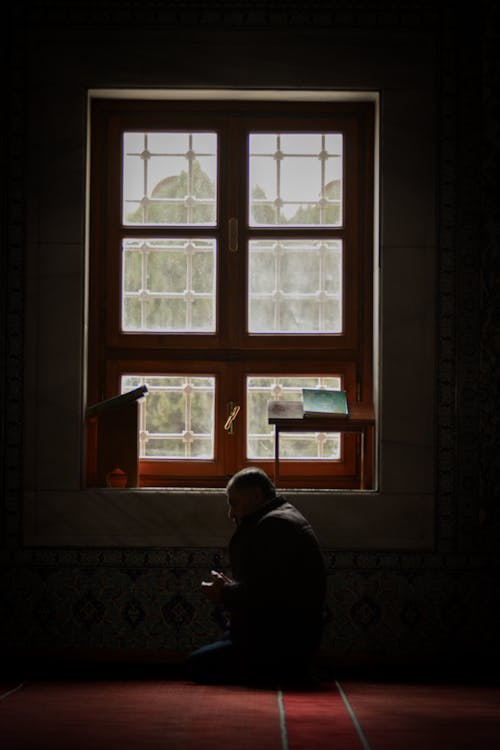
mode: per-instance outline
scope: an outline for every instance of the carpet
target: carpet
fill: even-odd
[[[342,686],[354,714],[367,739],[369,750],[455,750],[500,750],[500,685],[471,683],[467,684],[443,683],[380,682],[350,681],[342,681]]]
[[[274,692],[231,687],[208,687],[157,681],[77,681],[29,683],[0,703],[0,734],[2,746],[9,750],[102,750],[147,750],[154,749],[187,750],[235,748],[239,750],[278,750],[281,746],[280,724],[277,715],[277,700]]]
[[[36,679],[17,685],[0,680],[0,735],[2,747],[8,750],[231,750],[426,750],[493,750],[500,747],[500,687],[468,685],[433,685],[343,681],[323,685],[313,690],[279,690],[221,686],[198,686],[181,680],[139,679],[105,679]]]
[[[364,750],[362,730],[350,714],[349,705],[342,693],[340,686],[337,682],[335,685],[326,685],[318,690],[306,692],[284,691],[283,698],[288,744],[289,750],[305,750],[329,748],[337,750]]]
[[[10,680],[0,680],[0,702],[6,699],[22,687],[22,683]]]

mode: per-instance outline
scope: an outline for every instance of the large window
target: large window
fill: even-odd
[[[272,474],[274,450],[273,428],[267,422],[268,400],[300,400],[302,387],[346,389],[350,401],[372,401],[373,105],[369,103],[213,102],[190,101],[154,102],[98,100],[93,103],[91,132],[90,283],[88,402],[93,403],[146,384],[150,393],[141,405],[139,436],[141,485],[223,486],[231,473],[248,464],[260,465]],[[320,432],[282,436],[280,479],[285,486],[359,487],[357,436]]]

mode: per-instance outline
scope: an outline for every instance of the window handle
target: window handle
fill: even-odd
[[[229,219],[228,226],[228,234],[229,252],[238,252],[238,219],[234,217]]]
[[[234,423],[238,414],[240,410],[240,406],[231,401],[227,406],[228,417],[224,425],[224,430],[230,434],[234,434]]]

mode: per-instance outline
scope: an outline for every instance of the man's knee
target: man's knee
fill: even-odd
[[[193,681],[206,684],[211,684],[229,681],[234,681],[234,676],[237,672],[238,668],[238,658],[231,640],[224,640],[209,644],[198,649],[188,656],[185,663],[185,668],[186,676]]]

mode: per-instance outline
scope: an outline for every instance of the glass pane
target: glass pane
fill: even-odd
[[[292,134],[280,133],[264,134],[250,133],[249,138],[249,208],[250,226],[340,226],[343,220],[343,135],[338,133],[306,133]]]
[[[291,376],[248,376],[247,381],[247,459],[272,459],[274,455],[274,426],[268,424],[267,407],[268,401],[302,401],[302,388],[327,388],[338,390],[342,388],[341,376],[324,377],[316,376],[295,377]],[[280,438],[280,456],[288,459],[329,460],[338,460],[340,456],[340,435],[336,433],[323,432],[309,433],[281,433]]]
[[[144,384],[148,387],[149,394],[139,404],[139,454],[141,458],[154,458],[192,460],[197,459],[214,459],[215,378],[211,377],[136,375],[128,375],[121,378],[121,389],[123,393]]]
[[[249,276],[248,327],[250,333],[299,333],[303,334],[326,333],[341,333],[343,329],[342,312],[342,274],[343,251],[342,240],[256,240],[249,243]]]
[[[162,332],[166,333],[195,332],[211,333],[215,331],[216,241],[211,239],[180,239],[134,239],[122,240],[122,330],[126,332]]]
[[[122,216],[124,225],[215,225],[217,220],[217,133],[163,132],[159,133],[124,133],[123,144],[123,197]]]

